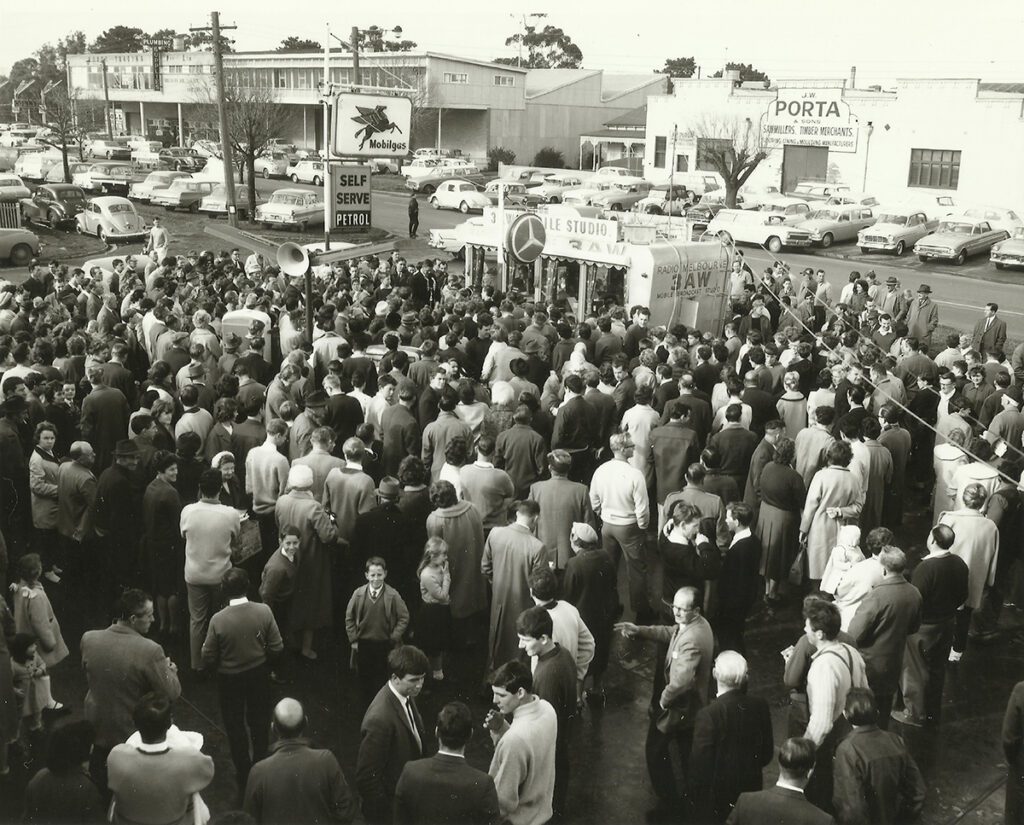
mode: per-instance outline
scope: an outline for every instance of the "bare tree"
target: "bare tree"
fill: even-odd
[[[83,159],[86,126],[103,105],[101,101],[79,98],[77,90],[68,91],[62,84],[50,92],[46,97],[46,109],[48,128],[46,135],[37,139],[42,143],[60,150],[62,158],[64,182],[71,183],[69,160],[69,152],[75,152],[79,161]]]
[[[703,115],[683,133],[686,137],[695,141],[697,146],[696,170],[706,169],[719,172],[726,186],[725,201],[728,208],[735,208],[738,191],[767,156],[758,124],[749,119],[730,119],[712,115]]]

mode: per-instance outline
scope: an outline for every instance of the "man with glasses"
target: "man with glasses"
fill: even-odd
[[[681,789],[673,770],[670,749],[674,742],[678,748],[683,770],[687,771],[697,711],[707,703],[713,659],[714,640],[710,625],[701,614],[698,590],[692,587],[681,587],[675,593],[671,605],[676,627],[659,625],[639,626],[630,622],[618,622],[614,628],[630,638],[651,639],[666,647],[663,667],[656,670],[650,712],[651,718],[645,747],[649,776],[659,800],[659,805],[647,813],[648,822],[662,822],[676,816],[683,801]]]

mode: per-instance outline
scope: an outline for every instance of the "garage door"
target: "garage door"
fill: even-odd
[[[792,192],[797,183],[804,181],[825,181],[827,176],[828,154],[828,147],[821,147],[786,145],[784,149],[782,176],[782,189],[784,193]]]

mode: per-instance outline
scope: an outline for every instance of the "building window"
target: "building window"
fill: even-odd
[[[908,180],[908,186],[957,190],[962,152],[956,150],[912,149]]]
[[[666,168],[666,163],[667,137],[663,136],[655,136],[654,165],[657,168]]]
[[[281,69],[274,69],[274,88],[282,89],[287,88],[287,78],[285,70]]]
[[[689,172],[689,160],[688,156],[684,154],[676,154],[675,172]]]
[[[468,73],[461,73],[443,72],[443,82],[447,84],[468,84]]]
[[[515,85],[515,76],[498,74],[493,76],[493,84],[496,86],[511,87]]]
[[[698,138],[696,144],[696,154],[695,171],[721,172],[721,166],[719,162],[723,160],[730,165],[734,162],[735,151],[731,140],[727,139],[705,138]]]

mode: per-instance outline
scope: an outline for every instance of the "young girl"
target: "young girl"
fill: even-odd
[[[22,719],[21,738],[23,742],[27,742],[29,732],[41,730],[43,710],[64,711],[64,706],[53,700],[50,689],[50,678],[46,670],[46,666],[38,654],[35,638],[28,634],[20,633],[15,635],[10,644],[14,688],[22,703]]]
[[[820,587],[821,591],[833,596],[844,573],[857,563],[863,560],[864,556],[859,547],[860,537],[860,528],[854,525],[846,525],[839,529],[837,537],[837,544],[832,550],[824,571]]]
[[[41,558],[34,552],[21,557],[17,564],[18,582],[13,586],[13,611],[16,633],[29,635],[38,645],[41,660],[50,668],[54,667],[66,658],[69,653],[49,599],[40,580],[43,570]]]
[[[449,593],[451,581],[448,562],[446,541],[437,537],[431,537],[425,544],[423,557],[417,570],[420,586],[422,604],[415,632],[417,643],[429,658],[433,671],[433,680],[440,681],[444,679],[442,655],[449,645],[451,618]]]

